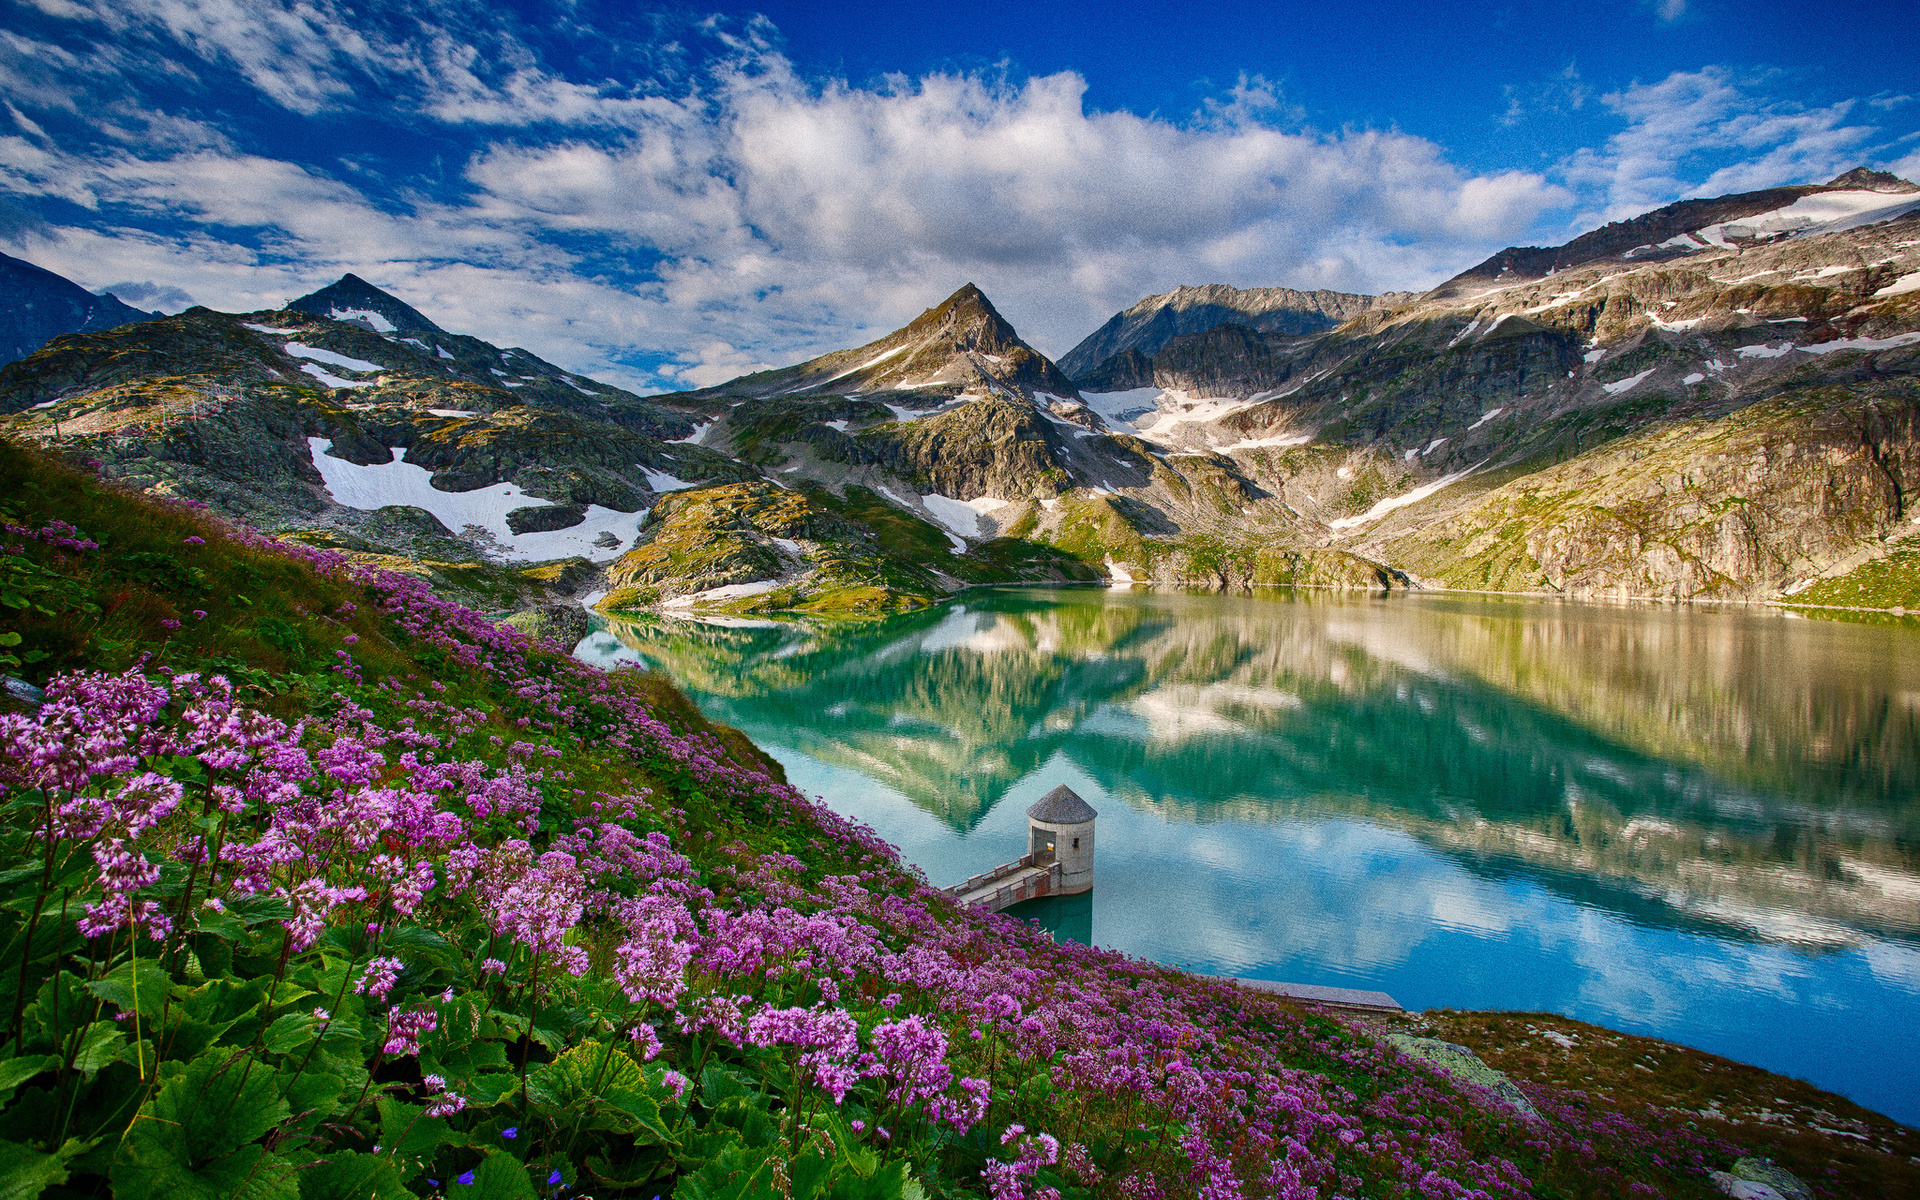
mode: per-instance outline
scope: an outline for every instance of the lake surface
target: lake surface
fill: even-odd
[[[872,623],[601,621],[576,652],[590,662],[638,661],[671,675],[713,718],[740,728],[783,763],[793,784],[875,828],[943,887],[1023,853],[1026,805],[1065,782],[1100,810],[1093,893],[1022,907],[1059,934],[1205,972],[1388,991],[1405,1006],[1546,1010],[1695,1046],[1809,1080],[1911,1124],[1920,1120],[1920,630],[1793,618],[1767,610],[1602,605],[1457,596],[1320,592],[1237,597],[1138,588],[976,591],[941,609]]]

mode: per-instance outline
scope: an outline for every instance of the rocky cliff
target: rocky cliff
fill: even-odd
[[[1134,352],[1149,358],[1176,337],[1204,332],[1228,323],[1263,333],[1298,335],[1322,332],[1374,307],[1388,307],[1411,296],[1400,293],[1372,296],[1326,290],[1303,292],[1283,287],[1239,289],[1218,283],[1201,286],[1183,286],[1168,293],[1148,297],[1116,315],[1059,359],[1060,368],[1076,380],[1113,369],[1108,360]]]

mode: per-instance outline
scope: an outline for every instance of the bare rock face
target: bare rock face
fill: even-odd
[[[545,604],[520,610],[506,617],[504,623],[526,634],[537,641],[549,641],[570,649],[588,634],[591,622],[587,612],[577,605]]]
[[[883,427],[864,438],[869,453],[896,476],[910,481],[921,493],[936,493],[963,501],[989,495],[1006,498],[1058,495],[1068,480],[1048,424],[1032,405],[991,396],[938,415]]]
[[[1114,377],[1119,366],[1110,360],[1134,352],[1149,359],[1175,338],[1203,333],[1229,323],[1256,332],[1299,336],[1327,331],[1366,311],[1411,297],[1398,293],[1374,296],[1325,290],[1303,292],[1284,287],[1240,289],[1220,284],[1180,287],[1172,292],[1147,297],[1114,317],[1059,359],[1060,368],[1076,380]]]

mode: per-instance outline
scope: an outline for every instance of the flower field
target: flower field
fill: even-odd
[[[1699,1196],[1732,1149],[1686,1123],[1634,1116],[1565,1088],[1529,1088],[1539,1122],[1409,1060],[1362,1030],[1239,989],[1049,937],[1010,918],[957,910],[871,833],[793,790],[742,737],[710,725],[665,684],[631,670],[604,675],[401,577],[225,525],[190,507],[122,494],[78,471],[0,444],[0,670],[45,688],[0,718],[0,1196],[160,1198],[609,1197],[787,1200],[930,1197],[1462,1197]]]

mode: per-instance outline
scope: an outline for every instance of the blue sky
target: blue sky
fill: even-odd
[[[1040,349],[1056,355],[1138,297],[1189,282],[1373,291],[1426,288],[1509,243],[1547,244],[1679,198],[1824,179],[1860,163],[1920,176],[1920,23],[1909,4],[1802,5],[1668,0],[1455,4],[723,4],[677,8],[585,0],[479,4],[420,0],[0,0],[0,235],[9,251],[148,307],[269,308],[350,270],[391,289],[442,323],[644,391],[701,384],[869,339],[972,280]]]

